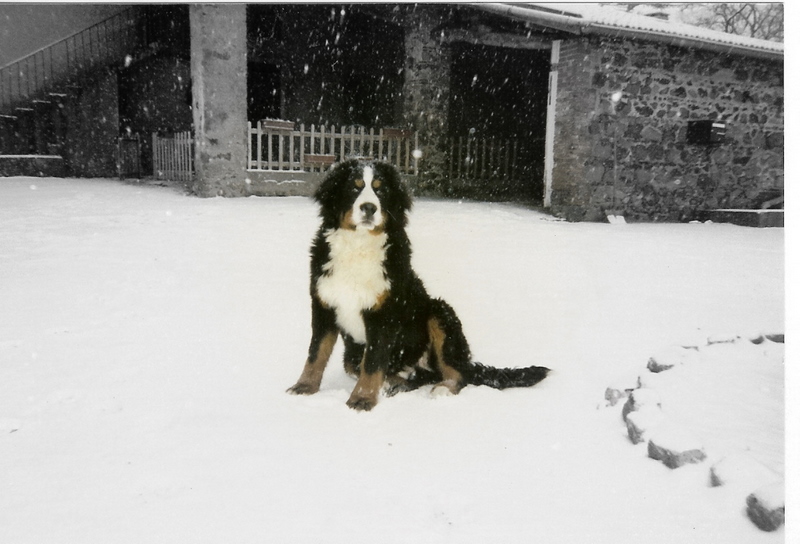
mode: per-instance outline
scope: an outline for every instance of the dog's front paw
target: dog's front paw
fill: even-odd
[[[351,395],[350,399],[348,399],[347,404],[352,409],[359,411],[370,411],[377,403],[377,397],[363,397],[359,396]]]
[[[300,381],[288,389],[287,388],[287,392],[291,394],[302,395],[309,395],[317,393],[319,391],[319,387],[320,386]]]

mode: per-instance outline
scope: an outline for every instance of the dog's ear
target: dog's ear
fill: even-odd
[[[401,178],[397,169],[390,164],[378,161],[375,165],[377,175],[392,186],[392,195],[390,205],[393,209],[391,210],[393,214],[400,214],[403,218],[399,221],[403,227],[407,222],[406,213],[412,209],[412,198],[408,188]]]
[[[316,190],[313,196],[314,200],[323,205],[327,202],[334,196],[335,190],[338,185],[337,180],[340,176],[342,172],[340,168],[341,165],[334,165],[327,174]]]
[[[354,161],[346,161],[335,165],[331,168],[317,189],[314,194],[315,201],[318,202],[323,210],[334,210],[340,195],[341,188],[351,176],[354,165]]]

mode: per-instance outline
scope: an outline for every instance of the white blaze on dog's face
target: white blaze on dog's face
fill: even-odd
[[[364,228],[371,230],[382,225],[384,219],[383,212],[380,200],[374,189],[373,183],[381,183],[374,178],[374,169],[370,166],[364,166],[362,174],[363,187],[352,207],[352,220],[357,228]]]

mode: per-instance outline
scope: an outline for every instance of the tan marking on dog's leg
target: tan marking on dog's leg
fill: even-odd
[[[428,321],[428,329],[430,341],[435,355],[436,363],[443,377],[442,381],[434,387],[432,394],[436,395],[443,394],[443,387],[452,395],[458,394],[465,384],[461,373],[453,367],[445,360],[443,348],[446,336],[439,323],[434,317]]]
[[[323,374],[338,337],[338,333],[331,332],[325,335],[321,341],[314,360],[308,359],[305,364],[301,375],[296,384],[287,390],[294,394],[304,394],[309,395],[318,392]]]
[[[378,396],[384,382],[385,376],[384,372],[380,370],[370,374],[365,371],[363,361],[361,367],[361,374],[351,395],[347,402],[348,407],[358,410],[369,411],[378,403]]]

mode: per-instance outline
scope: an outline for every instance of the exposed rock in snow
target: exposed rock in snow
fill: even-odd
[[[761,344],[767,340],[772,342],[781,344],[785,343],[785,335],[782,333],[758,333],[750,336],[749,339],[753,344]]]
[[[713,465],[710,470],[710,482],[712,486],[730,485],[752,490],[780,480],[781,476],[746,453],[737,453],[725,457]]]
[[[652,372],[657,373],[670,369],[678,365],[685,364],[692,355],[697,353],[696,348],[679,346],[674,346],[665,349],[650,357],[647,364],[647,368]]]
[[[654,405],[645,406],[638,410],[630,412],[625,419],[629,437],[632,443],[637,444],[646,440],[646,435],[653,432],[664,421],[664,417],[663,413],[659,407]]]
[[[606,406],[615,406],[620,400],[628,398],[631,390],[620,389],[609,387],[606,390],[605,394]]]
[[[0,418],[0,433],[11,433],[15,432],[21,428],[21,424],[19,420],[11,418]]]
[[[706,457],[703,446],[698,439],[677,425],[663,423],[652,433],[648,443],[648,454],[650,458],[661,461],[666,466],[672,469],[678,468],[688,463],[698,463],[703,461]]]
[[[622,414],[623,419],[626,420],[629,413],[640,410],[646,406],[650,406],[660,408],[660,398],[657,392],[654,390],[646,388],[639,388],[641,389],[636,389],[631,392],[627,401],[623,407]]]
[[[761,438],[773,420],[775,428],[782,428],[782,414],[776,410],[784,393],[778,382],[768,383],[760,372],[766,371],[777,377],[782,375],[784,334],[754,332],[741,335],[730,334],[698,335],[695,343],[677,344],[660,351],[648,359],[646,371],[640,374],[632,391],[615,383],[606,390],[606,400],[611,407],[628,391],[630,392],[621,412],[632,444],[646,443],[649,457],[672,469],[691,463],[702,463],[712,454],[715,462],[708,472],[711,487],[725,486],[724,492],[734,498],[732,504],[747,502],[747,516],[763,531],[775,531],[784,524],[784,502],[781,458],[762,447]],[[724,429],[740,428],[751,438],[734,442],[724,437]]]
[[[760,488],[747,497],[746,502],[748,516],[759,529],[766,531],[774,531],[780,528],[785,522],[785,493],[784,482],[780,481]]]
[[[707,341],[708,345],[734,343],[740,340],[740,336],[732,334],[714,334],[716,335],[709,336]]]

